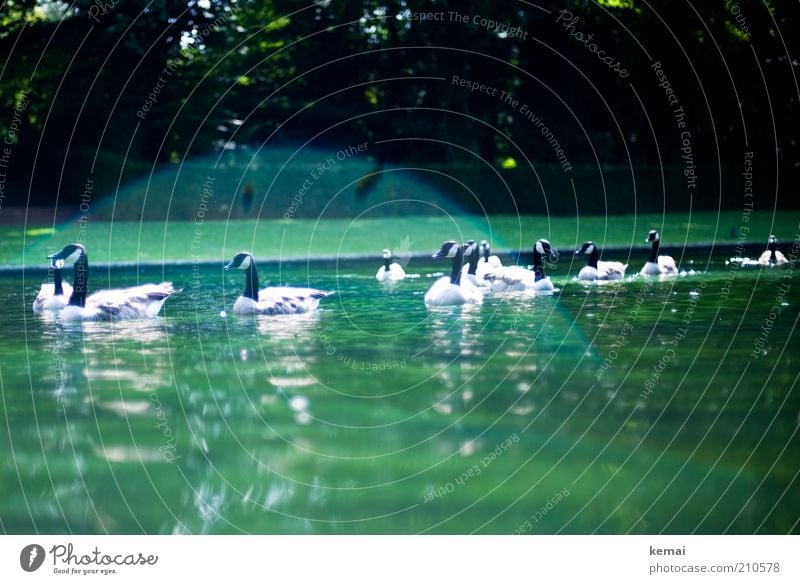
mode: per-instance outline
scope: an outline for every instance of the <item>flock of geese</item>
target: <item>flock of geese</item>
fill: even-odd
[[[140,319],[156,316],[168,297],[181,291],[168,282],[99,291],[87,296],[89,268],[87,253],[83,245],[74,242],[48,257],[53,273],[53,283],[43,283],[33,305],[34,312],[58,311],[62,321],[102,321]],[[451,260],[451,274],[438,279],[424,295],[426,306],[445,306],[481,302],[486,293],[524,292],[550,295],[555,289],[545,271],[545,259],[556,262],[558,255],[545,238],[534,243],[532,269],[515,266],[504,266],[485,240],[478,244],[472,239],[460,246],[456,241],[446,241],[432,257]],[[250,252],[239,252],[224,266],[225,270],[239,269],[245,272],[245,288],[233,306],[233,313],[274,315],[307,313],[316,310],[321,299],[334,293],[312,288],[277,286],[260,289],[255,260]],[[599,260],[600,251],[593,242],[587,241],[574,253],[586,256],[587,262],[576,277],[583,282],[622,280],[629,265],[620,262]],[[679,274],[674,258],[660,254],[660,233],[651,229],[645,241],[651,244],[650,257],[639,273],[646,276],[670,276]],[[788,260],[777,248],[777,239],[771,234],[766,249],[757,260],[731,258],[739,263],[766,266],[781,266]],[[390,250],[384,249],[383,262],[376,275],[378,282],[395,282],[407,278],[403,267],[393,261]],[[72,266],[74,274],[72,285],[63,282],[62,269]]]

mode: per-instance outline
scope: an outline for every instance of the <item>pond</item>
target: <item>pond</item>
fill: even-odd
[[[797,277],[785,269],[732,268],[720,257],[694,250],[696,272],[664,281],[636,279],[601,286],[580,284],[555,271],[555,295],[487,297],[481,306],[427,310],[422,297],[442,264],[414,262],[407,269],[420,275],[387,288],[373,279],[379,260],[369,263],[262,265],[261,282],[309,285],[336,291],[315,314],[297,317],[243,317],[226,314],[240,292],[243,275],[214,267],[92,271],[91,289],[168,279],[186,290],[168,301],[160,317],[149,321],[67,326],[51,316],[35,316],[29,308],[45,272],[0,275],[0,391],[2,467],[0,474],[0,527],[11,533],[778,533],[797,532],[800,502],[796,496],[800,362],[794,332],[798,320]]]

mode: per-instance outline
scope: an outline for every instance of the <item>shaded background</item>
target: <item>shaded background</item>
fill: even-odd
[[[334,215],[354,214],[377,200],[430,196],[431,189],[444,190],[452,202],[467,212],[561,214],[741,208],[744,151],[753,152],[758,208],[796,207],[798,99],[796,48],[798,4],[790,1],[676,3],[623,0],[566,3],[414,1],[317,2],[132,0],[104,6],[85,1],[6,0],[0,7],[0,46],[2,87],[0,137],[13,145],[6,180],[4,206],[79,206],[88,179],[93,180],[93,198],[114,193],[142,178],[116,212],[116,219],[164,219],[165,207],[146,208],[146,197],[194,197],[210,168],[233,176],[219,182],[210,213],[225,217],[247,189],[264,216],[280,215],[317,162],[350,145],[369,142],[368,151],[357,156],[358,168],[336,168],[318,188],[324,198],[343,188],[350,199]],[[532,122],[500,99],[453,85],[452,75],[493,86],[525,104],[550,128],[572,167],[565,173],[551,145]],[[686,116],[698,186],[687,190],[679,129],[651,64],[659,60]],[[623,80],[569,32],[587,35],[630,74]],[[475,23],[475,16],[518,28],[520,34],[508,35]],[[556,20],[564,6],[578,19],[570,30]],[[445,12],[444,21],[416,21],[415,13]],[[318,217],[321,206],[305,204],[296,216]],[[422,168],[389,178],[386,169]],[[148,112],[142,110],[155,87],[160,91]],[[457,12],[469,22],[454,22],[447,12]],[[164,180],[154,186],[149,178],[154,172]],[[108,218],[112,213],[93,207],[93,213]]]

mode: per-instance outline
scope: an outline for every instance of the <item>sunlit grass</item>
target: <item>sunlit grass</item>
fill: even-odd
[[[445,240],[488,239],[496,251],[526,249],[538,238],[548,238],[556,248],[568,251],[589,238],[603,247],[643,247],[646,232],[654,227],[661,231],[664,245],[732,243],[742,224],[739,211],[668,214],[666,215],[559,217],[533,216],[495,216],[488,218],[474,216],[370,218],[361,219],[293,220],[279,219],[194,222],[120,222],[90,221],[82,225],[76,221],[56,228],[9,226],[0,226],[0,265],[17,265],[43,263],[46,255],[70,242],[83,241],[95,261],[111,262],[162,261],[218,261],[239,250],[252,250],[258,257],[283,258],[378,254],[385,247],[418,253],[432,252]],[[785,244],[794,238],[800,222],[800,211],[784,211],[774,216],[770,213],[754,214],[744,226],[751,228],[744,242],[758,244],[774,233]]]

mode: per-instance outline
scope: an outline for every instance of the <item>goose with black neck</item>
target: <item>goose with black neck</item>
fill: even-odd
[[[33,312],[40,313],[46,311],[60,311],[66,306],[73,291],[72,286],[63,282],[62,269],[64,264],[63,260],[57,260],[53,268],[53,283],[43,283],[33,303]]]
[[[431,256],[435,259],[442,258],[451,259],[451,275],[439,278],[430,288],[424,297],[425,304],[430,307],[456,305],[470,303],[480,303],[483,299],[483,294],[479,289],[471,284],[462,281],[462,268],[464,261],[464,251],[468,246],[461,247],[457,242],[451,240],[445,242],[437,252]]]
[[[558,256],[547,239],[538,239],[533,246],[533,270],[528,269],[517,266],[509,266],[493,273],[488,274],[487,278],[492,280],[491,292],[531,292],[545,294],[552,293],[555,289],[553,283],[545,273],[544,262],[545,257],[552,261],[556,261]]]
[[[651,251],[648,261],[639,273],[642,275],[676,275],[678,271],[675,261],[671,256],[659,255],[661,235],[657,230],[651,230],[645,240],[646,243],[651,243]]]
[[[75,243],[66,246],[58,252],[48,257],[53,268],[72,266],[74,271],[72,291],[67,304],[60,313],[61,321],[99,321],[128,320],[155,317],[168,297],[180,291],[175,289],[169,281],[158,284],[148,284],[127,288],[103,290],[87,296],[89,268],[87,252],[83,245]]]
[[[628,265],[620,262],[612,261],[598,261],[599,253],[597,246],[591,241],[587,241],[574,254],[582,254],[587,256],[587,265],[582,268],[578,275],[578,279],[584,281],[606,281],[621,280],[624,276]]]
[[[282,315],[307,313],[316,310],[321,299],[334,293],[311,288],[287,287],[283,286],[269,287],[259,290],[258,273],[254,257],[250,252],[243,251],[236,254],[230,262],[224,266],[224,270],[238,269],[245,271],[245,284],[243,292],[237,299],[233,307],[233,313],[240,314]]]

